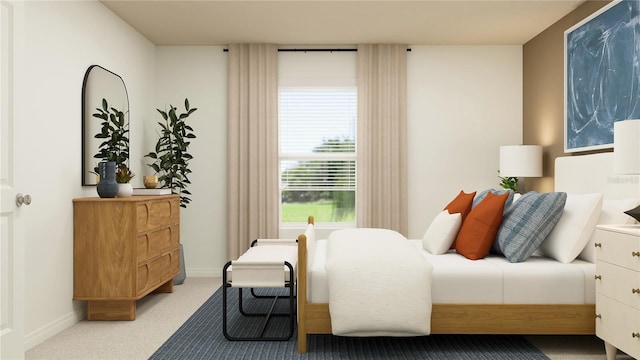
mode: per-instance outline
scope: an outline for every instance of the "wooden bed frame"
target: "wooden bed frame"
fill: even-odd
[[[550,335],[571,334],[595,334],[595,304],[568,305],[564,304],[442,304],[434,303],[432,307],[431,334],[546,334]],[[561,157],[555,159],[555,171],[554,184],[555,190],[576,193],[602,192],[607,199],[640,198],[640,176],[622,176],[615,174],[613,166],[613,152]],[[298,240],[298,272],[297,276],[298,326],[298,350],[301,354],[307,351],[307,336],[311,334],[332,334],[328,303],[308,303],[307,298],[307,252],[305,235],[299,235]],[[311,216],[309,222],[314,223]]]
[[[431,334],[595,334],[595,304],[588,304],[569,305],[565,304],[546,304],[542,305],[526,304],[433,304],[431,319]],[[307,349],[307,336],[314,334],[332,334],[328,303],[307,303],[307,261],[306,236],[302,233],[298,238],[298,272],[297,276],[298,326],[298,353],[305,353]]]

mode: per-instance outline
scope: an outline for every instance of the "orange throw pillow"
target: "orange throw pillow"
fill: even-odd
[[[473,200],[476,194],[475,191],[468,194],[461,190],[460,193],[442,210],[447,210],[450,214],[459,213],[461,214],[461,219],[463,225],[464,223],[465,219],[470,212],[471,212]],[[454,238],[454,241],[449,249],[455,249],[456,242]]]
[[[466,216],[471,212],[473,200],[476,194],[475,191],[468,194],[461,190],[460,193],[442,210],[447,210],[451,214],[460,213],[463,224],[464,223]]]
[[[486,197],[475,207],[471,211],[462,225],[456,239],[455,246],[456,251],[467,258],[473,260],[484,258],[488,253],[494,241],[502,221],[504,206],[509,194],[496,195],[489,192]]]

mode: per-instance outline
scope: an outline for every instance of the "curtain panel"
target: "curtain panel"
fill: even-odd
[[[270,44],[241,44],[229,46],[228,57],[228,102],[227,139],[228,143],[227,174],[227,260],[236,259],[249,248],[252,240],[259,238],[277,238],[279,233],[278,136],[278,107],[277,46]]]
[[[406,66],[407,46],[396,44],[366,44],[358,46],[357,74],[358,82],[357,161],[357,226],[383,228],[395,230],[406,236],[408,231],[407,169],[406,118],[406,89],[407,85]]]

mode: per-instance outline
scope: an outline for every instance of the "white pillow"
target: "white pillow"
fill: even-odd
[[[610,200],[604,199],[602,203],[602,209],[597,223],[598,225],[611,224],[634,224],[636,220],[623,212],[638,206],[638,199],[632,198],[626,198],[624,199]],[[595,263],[595,251],[593,237],[593,233],[591,238],[581,253],[578,258],[584,260]]]
[[[449,250],[457,235],[462,223],[461,213],[450,214],[446,209],[436,216],[423,236],[422,242],[424,249],[433,254],[444,254]]]
[[[576,258],[585,247],[595,229],[598,220],[601,212],[602,204],[602,194],[599,193],[595,194],[568,194],[563,213],[560,219],[548,237],[544,240],[539,249],[545,255],[555,259],[563,263],[570,263]]]

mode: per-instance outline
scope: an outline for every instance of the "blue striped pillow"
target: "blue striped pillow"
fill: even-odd
[[[565,192],[539,193],[532,191],[521,196],[505,213],[496,237],[497,249],[511,262],[522,262],[529,258],[545,239],[553,229],[560,218],[563,212],[567,196]]]
[[[478,205],[486,196],[488,192],[492,192],[495,195],[501,195],[505,193],[509,193],[507,199],[505,203],[505,214],[507,210],[511,205],[513,201],[515,193],[513,190],[507,189],[498,189],[500,190],[493,189],[489,189],[481,192],[476,195],[473,200],[472,204],[472,208]]]

